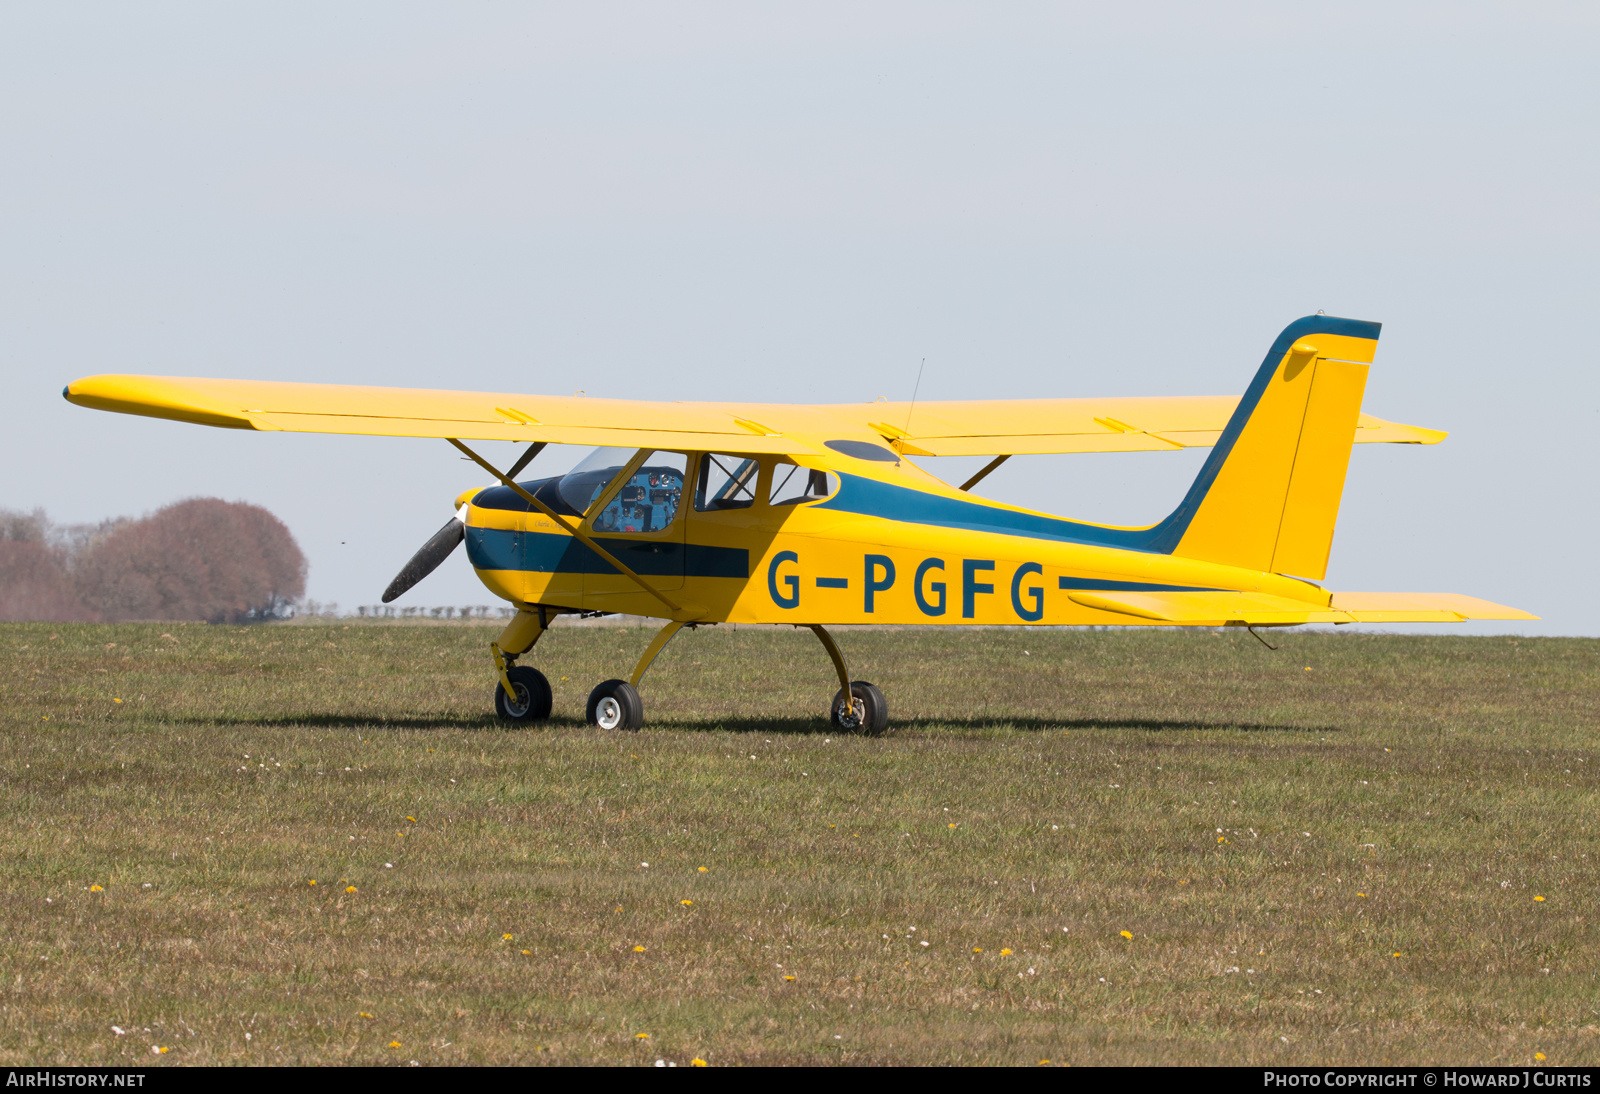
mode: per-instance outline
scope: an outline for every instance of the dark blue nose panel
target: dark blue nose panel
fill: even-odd
[[[471,504],[477,507],[527,513],[533,508],[523,497],[509,487],[502,485],[485,488],[472,498]],[[583,515],[561,497],[558,487],[561,480],[561,476],[557,476],[518,484],[555,512],[566,516],[579,517]]]

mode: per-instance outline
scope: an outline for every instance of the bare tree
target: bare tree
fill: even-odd
[[[275,516],[258,506],[200,497],[172,504],[141,520],[127,522],[88,542],[72,568],[73,581],[83,601],[109,620],[150,619],[184,619],[217,622],[243,622],[277,617],[304,592],[306,560],[286,527]]]
[[[0,510],[0,621],[92,621],[100,618],[97,613],[83,604],[76,595],[66,567],[67,549],[53,540],[52,528],[41,509],[28,513]]]

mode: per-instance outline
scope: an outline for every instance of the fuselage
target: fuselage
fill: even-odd
[[[522,484],[680,606],[675,613],[516,493],[501,486],[465,494],[468,557],[489,590],[514,604],[678,618],[708,622],[823,624],[1028,625],[1138,624],[1140,619],[1083,604],[1095,594],[1216,590],[1269,594],[1324,608],[1331,594],[1309,581],[1176,556],[1147,546],[1151,529],[1118,528],[1076,521],[973,497],[885,450],[871,459],[748,457],[750,485],[738,504],[708,502],[692,488],[707,453],[677,453],[683,474],[679,498],[647,488],[651,456],[635,476],[634,507],[612,504],[582,513],[559,497],[554,478]],[[776,479],[795,472],[826,474],[828,491],[798,502],[779,498]]]

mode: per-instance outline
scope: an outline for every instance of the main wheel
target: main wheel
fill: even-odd
[[[862,733],[874,736],[882,734],[887,729],[888,717],[886,701],[880,689],[868,682],[854,681],[851,685],[851,697],[847,704],[843,690],[837,691],[830,709],[830,719],[835,729],[842,733]]]
[[[586,719],[589,724],[608,730],[638,731],[641,727],[643,719],[642,701],[636,689],[629,682],[614,679],[603,682],[590,693],[586,709]]]
[[[553,699],[551,687],[546,677],[538,670],[529,666],[512,666],[507,672],[516,695],[507,697],[504,684],[497,684],[494,697],[495,711],[500,718],[508,721],[528,723],[546,720],[550,715]]]

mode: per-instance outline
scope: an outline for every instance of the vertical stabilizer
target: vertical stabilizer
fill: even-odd
[[[1380,324],[1312,315],[1294,322],[1278,337],[1185,500],[1165,525],[1183,521],[1183,530],[1171,552],[1179,556],[1314,579],[1324,578],[1370,361],[1375,353]]]

